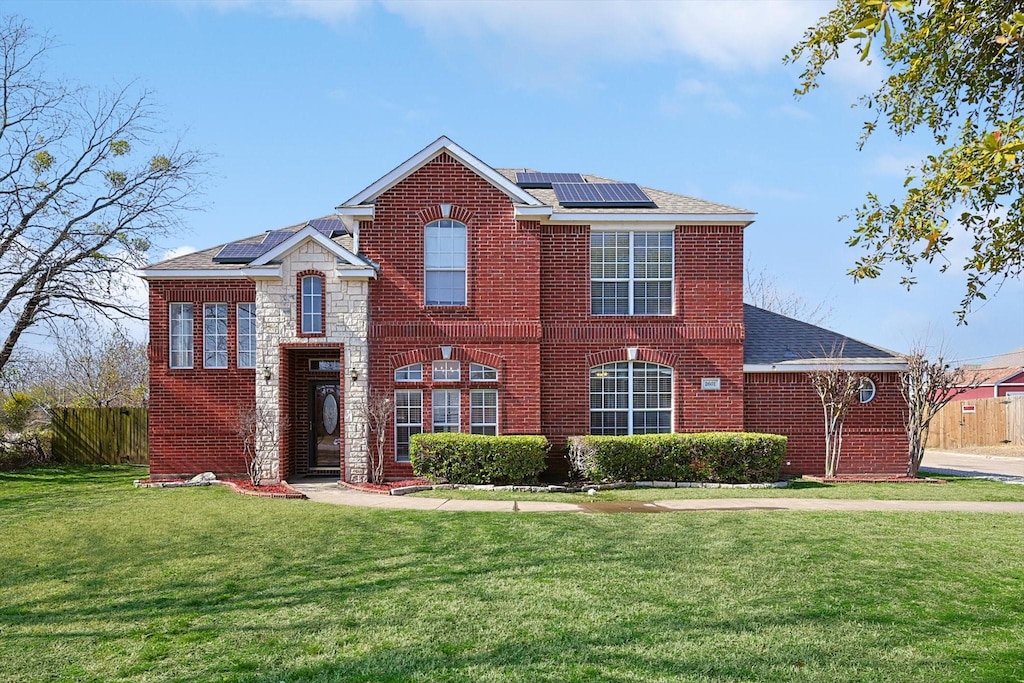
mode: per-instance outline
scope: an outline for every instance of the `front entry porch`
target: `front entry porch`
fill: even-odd
[[[342,345],[317,344],[280,349],[280,403],[281,427],[284,438],[280,448],[282,476],[290,480],[306,476],[329,476],[342,478],[345,447],[345,383],[344,350]]]

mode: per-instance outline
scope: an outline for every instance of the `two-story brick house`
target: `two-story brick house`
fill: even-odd
[[[369,437],[364,410],[371,395],[393,396],[396,410],[387,435],[388,477],[409,476],[408,439],[420,431],[545,434],[558,449],[569,435],[748,429],[790,436],[788,472],[820,474],[823,470],[821,408],[806,375],[832,350],[842,348],[843,363],[864,373],[863,402],[848,419],[843,473],[901,474],[905,469],[906,452],[897,380],[903,361],[888,351],[743,304],[743,231],[755,218],[749,211],[594,176],[492,168],[443,136],[343,204],[328,216],[151,265],[141,272],[150,287],[150,458],[153,477],[245,470],[235,425],[240,413],[257,406],[277,420],[280,439],[260,442],[273,461],[271,476],[285,478],[324,472],[353,482],[366,478]]]

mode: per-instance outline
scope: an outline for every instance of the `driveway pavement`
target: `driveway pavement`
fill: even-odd
[[[469,500],[382,495],[352,490],[331,482],[306,482],[290,484],[306,494],[312,501],[352,506],[397,509],[453,511],[614,513],[619,512],[651,513],[681,511],[730,510],[734,511],[769,510],[836,511],[944,511],[967,512],[1007,512],[1024,514],[1024,503],[1018,502],[859,500],[844,500],[789,498],[677,499],[647,502],[633,501],[584,501],[573,503],[521,500],[517,501]]]
[[[927,450],[920,469],[924,472],[970,477],[993,479],[1013,483],[1024,484],[1024,458],[1020,458],[931,450]]]

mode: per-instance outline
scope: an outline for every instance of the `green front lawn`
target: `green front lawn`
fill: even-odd
[[[416,512],[345,508],[311,502],[246,498],[219,487],[195,489],[131,489],[135,469],[97,468],[0,474],[0,681],[863,681],[1012,681],[1024,678],[1024,514],[729,512],[614,515]]]
[[[827,484],[799,479],[780,489],[694,488],[665,489],[661,488],[639,488],[604,490],[592,496],[585,494],[537,493],[456,489],[424,491],[412,495],[419,497],[500,500],[534,500],[577,503],[598,500],[622,500],[645,501],[676,499],[751,498],[797,498],[960,501],[993,501],[1024,502],[1024,485],[987,480],[935,476],[942,484],[920,483],[880,484],[855,483]]]

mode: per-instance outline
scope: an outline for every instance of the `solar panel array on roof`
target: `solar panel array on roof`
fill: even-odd
[[[581,183],[585,182],[583,177],[577,173],[553,173],[531,172],[516,172],[517,184],[524,189],[551,189],[553,183]]]
[[[219,263],[233,263],[244,264],[249,263],[295,235],[295,231],[289,230],[274,230],[266,233],[260,242],[242,241],[227,244],[213,257],[213,261]],[[323,218],[308,221],[307,225],[329,238],[348,234],[341,220],[337,218]]]
[[[645,192],[635,183],[602,183],[554,182],[552,187],[560,204],[568,208],[658,208]]]

